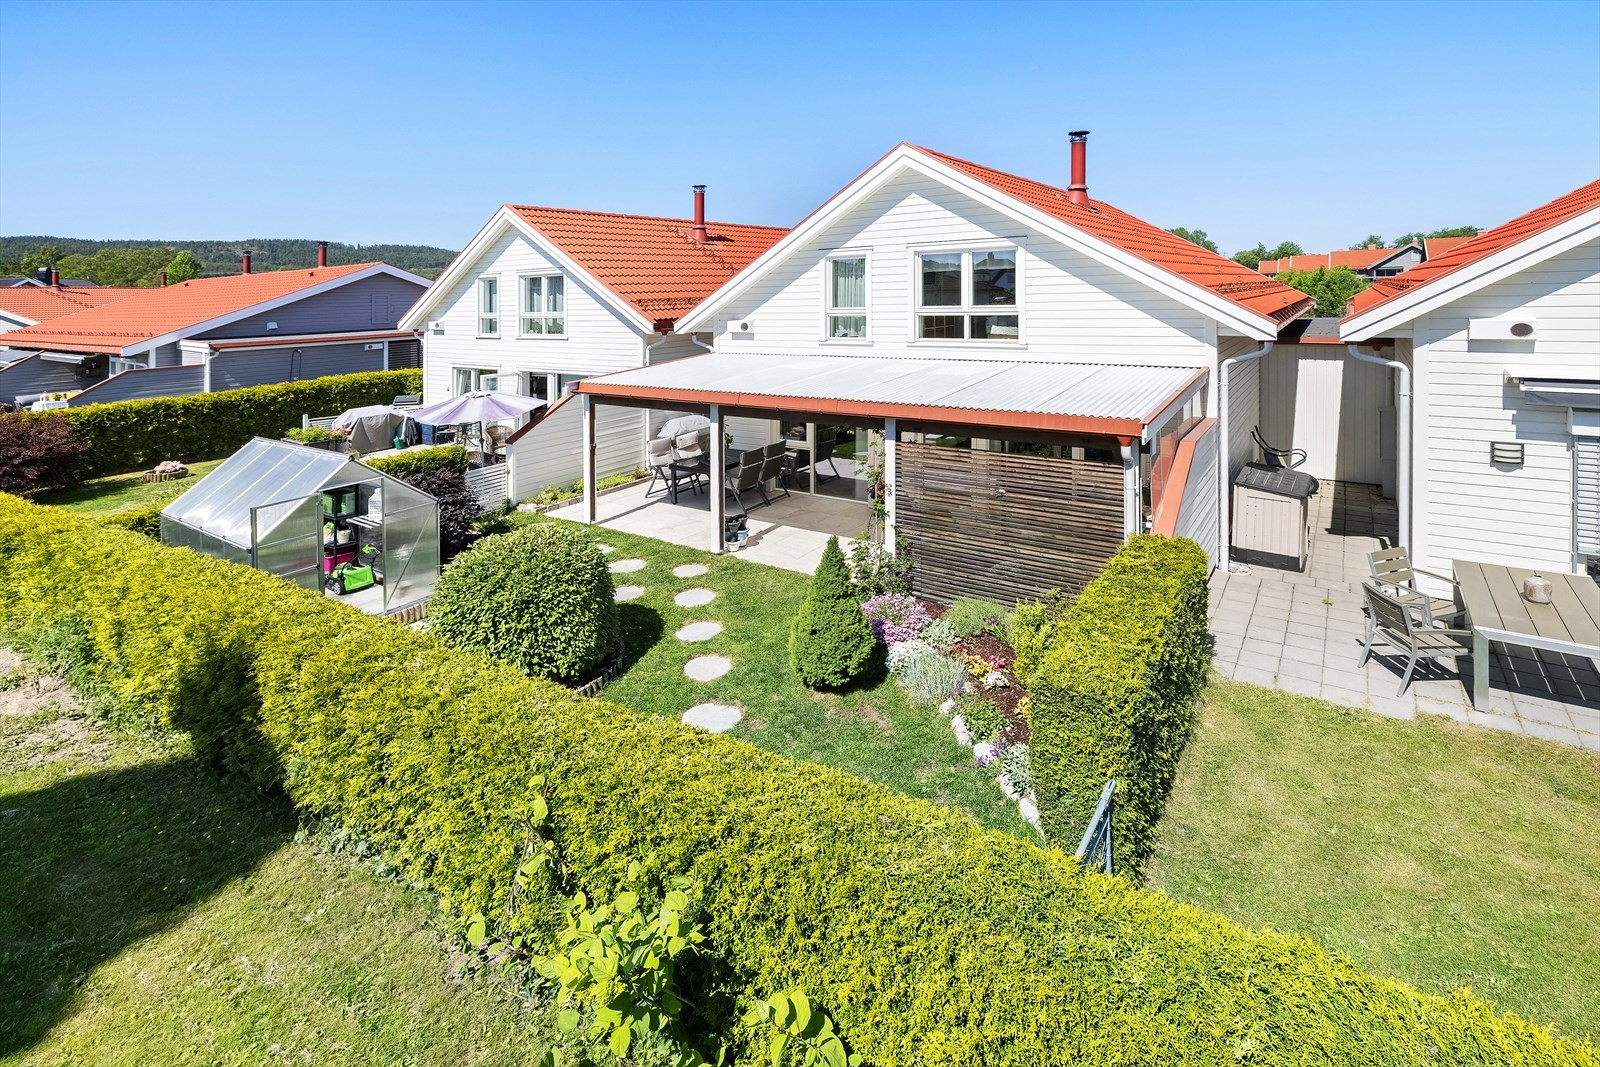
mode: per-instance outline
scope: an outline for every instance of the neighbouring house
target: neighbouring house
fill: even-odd
[[[705,350],[693,337],[675,331],[675,319],[736,274],[788,232],[781,228],[706,221],[704,186],[696,186],[692,218],[669,218],[517,205],[502,206],[400,322],[401,329],[422,331],[427,403],[485,388],[544,399],[551,407],[512,435],[507,447],[511,500],[533,496],[546,486],[569,483],[580,476],[578,405],[563,402],[573,383],[590,376],[667,361]],[[604,412],[596,428],[600,474],[632,469],[642,464],[646,438],[664,418],[616,407]]]
[[[170,286],[126,291],[119,299],[45,319],[0,335],[0,400],[25,404],[59,393],[70,406],[139,398],[205,392],[346,373],[420,365],[419,343],[412,332],[396,329],[400,316],[428,286],[428,281],[384,262],[327,267],[324,247],[313,269],[251,273],[248,253],[239,275],[197,279]],[[75,300],[97,290],[76,290],[58,295]]]
[[[1339,327],[1339,341],[1393,360],[1399,394],[1410,393],[1410,419],[1398,426],[1400,455],[1409,444],[1410,462],[1395,478],[1402,513],[1400,534],[1419,566],[1448,574],[1457,558],[1600,576],[1600,181],[1595,181],[1496,228],[1457,242],[1399,278],[1381,280],[1357,296]]]
[[[0,331],[16,330],[112,302],[143,290],[136,288],[106,287],[70,288],[63,286],[26,284],[12,287],[0,286]]]
[[[1370,243],[1365,249],[1346,250],[1262,260],[1258,268],[1259,272],[1273,278],[1286,271],[1310,271],[1322,268],[1346,267],[1367,280],[1398,275],[1424,262],[1426,256],[1423,248],[1412,243],[1398,248],[1386,249]]]
[[[760,481],[772,491],[856,501],[865,527],[869,499],[882,505],[887,544],[903,537],[915,556],[917,591],[938,599],[984,594],[1009,601],[1054,587],[1081,589],[1130,533],[1153,529],[1190,536],[1216,554],[1221,546],[1218,479],[1255,457],[1246,433],[1219,450],[1217,377],[1223,360],[1258,351],[1311,304],[1309,297],[1088,195],[1085,132],[1071,135],[1072,182],[1063,189],[909,144],[898,145],[708,297],[676,314],[675,334],[709,334],[712,351],[579,380],[588,457],[611,408],[699,413],[709,419],[712,443],[733,436],[732,455],[709,447],[709,483],[723,486],[731,461],[742,460],[731,493],[710,492],[704,543],[721,551],[734,495]],[[590,522],[597,516],[591,465],[583,509]],[[758,450],[784,465],[780,476],[754,466]]]
[[[73,288],[100,288],[95,282],[84,278],[61,278],[55,268],[40,267],[33,276],[14,276],[0,277],[0,289],[33,286],[47,286]]]

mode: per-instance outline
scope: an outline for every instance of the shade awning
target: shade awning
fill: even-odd
[[[1009,362],[972,359],[879,358],[744,353],[711,353],[578,381],[577,392],[598,398],[646,404],[718,404],[726,407],[872,418],[889,418],[1023,430],[1139,438],[1204,385],[1208,371],[1198,368],[1135,366],[1078,362]]]

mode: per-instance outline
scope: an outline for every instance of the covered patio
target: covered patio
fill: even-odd
[[[585,498],[558,515],[721,552],[728,551],[728,519],[745,513],[749,536],[738,549],[800,571],[810,569],[828,535],[869,536],[891,548],[910,546],[922,592],[939,600],[974,594],[1007,600],[1085,584],[1128,534],[1148,528],[1153,472],[1162,443],[1202,414],[1208,374],[1204,369],[965,359],[919,359],[808,355],[712,353],[579,381],[575,387],[582,406]],[[703,494],[627,492],[616,499],[595,494],[596,412],[607,404],[702,416],[704,439],[693,460]],[[779,448],[788,456],[781,475],[770,465]],[[767,462],[758,482],[752,463]]]

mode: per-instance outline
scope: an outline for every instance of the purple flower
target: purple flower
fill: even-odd
[[[906,594],[884,593],[868,599],[862,606],[863,612],[869,620],[875,637],[882,643],[891,645],[914,639],[931,620],[925,608],[914,598]]]

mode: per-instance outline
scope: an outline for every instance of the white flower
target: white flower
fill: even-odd
[[[1003,672],[996,670],[988,673],[981,680],[981,684],[986,690],[990,690],[1009,687],[1009,681]]]

